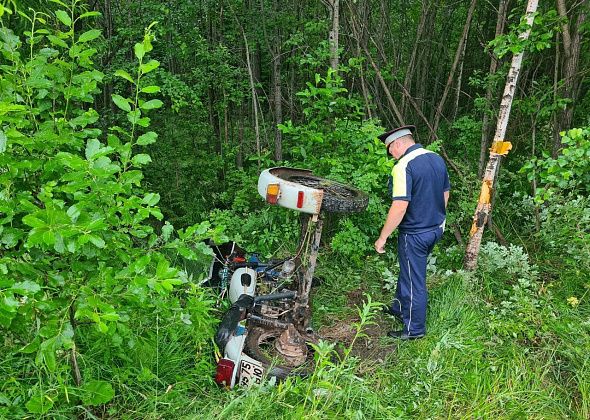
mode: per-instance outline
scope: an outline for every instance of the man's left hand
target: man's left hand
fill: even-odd
[[[385,253],[385,251],[384,247],[386,242],[386,239],[384,239],[378,238],[374,245],[376,252],[381,254]]]

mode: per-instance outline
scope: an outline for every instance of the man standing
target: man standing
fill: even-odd
[[[403,322],[403,330],[389,332],[388,336],[404,340],[422,338],[426,332],[425,324],[428,295],[426,284],[427,257],[443,234],[450,188],[449,176],[443,159],[437,154],[425,149],[413,139],[414,126],[402,126],[378,137],[386,145],[388,153],[398,160],[392,171],[392,203],[379,237],[374,245],[377,253],[385,253],[384,247],[388,237],[398,228],[398,258],[400,270],[395,297],[391,306],[385,311]]]

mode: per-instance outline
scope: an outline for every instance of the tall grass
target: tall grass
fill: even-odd
[[[590,410],[589,314],[585,306],[572,307],[558,294],[543,300],[542,325],[533,338],[490,333],[491,296],[482,295],[482,276],[462,273],[444,274],[438,273],[430,277],[430,300],[427,324],[428,335],[423,339],[407,342],[396,342],[386,338],[373,337],[375,344],[394,349],[379,362],[354,355],[351,344],[342,351],[336,352],[334,346],[325,341],[316,348],[316,371],[308,378],[290,378],[279,384],[267,383],[258,387],[221,390],[213,382],[212,349],[196,349],[193,341],[181,324],[157,325],[157,317],[142,324],[141,340],[123,354],[112,352],[99,341],[83,341],[86,357],[81,360],[85,372],[96,378],[111,378],[117,395],[110,405],[93,411],[78,407],[53,414],[58,417],[114,418],[259,419],[301,419],[488,418],[589,418]],[[341,322],[355,323],[353,340],[359,340],[371,323],[392,323],[376,313],[377,304],[370,299],[356,309],[347,299],[360,289],[386,302],[391,295],[383,293],[381,275],[384,264],[372,263],[361,274],[355,269],[343,269],[331,275],[327,272],[313,299],[324,309],[316,321],[332,323],[339,317]],[[8,358],[0,362],[0,375],[9,377],[17,366]],[[3,390],[11,385],[6,381]]]

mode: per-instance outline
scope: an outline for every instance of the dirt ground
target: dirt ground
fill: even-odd
[[[395,327],[393,318],[380,313],[374,318],[373,323],[366,325],[362,332],[364,336],[358,338],[352,347],[351,355],[359,357],[361,361],[361,372],[371,371],[373,366],[380,364],[394,356],[396,345],[387,338],[387,332]],[[357,315],[346,319],[340,319],[332,324],[319,329],[319,335],[326,340],[337,344],[337,347],[348,348],[353,340],[356,331],[353,324],[360,321]],[[356,289],[348,292],[347,297],[348,304],[352,309],[356,306],[362,306],[364,295],[364,290],[360,289]]]

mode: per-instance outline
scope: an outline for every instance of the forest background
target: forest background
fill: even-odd
[[[528,41],[517,39],[524,28],[524,1],[370,0],[276,1],[44,0],[5,0],[0,7],[0,323],[0,418],[399,418],[479,417],[590,418],[590,229],[590,96],[587,0],[558,0],[540,4]],[[226,391],[214,385],[214,328],[222,311],[209,291],[199,286],[210,257],[202,239],[232,240],[266,257],[294,250],[299,230],[296,213],[265,205],[254,189],[260,169],[280,165],[309,168],[319,175],[355,185],[371,195],[368,211],[350,217],[329,217],[318,269],[322,282],[314,294],[314,319],[330,343],[320,349],[315,375],[308,379],[292,378],[279,385]],[[372,246],[388,209],[386,180],[392,164],[376,136],[386,129],[410,123],[418,126],[418,140],[446,158],[452,185],[446,234],[429,261],[430,302],[427,339],[397,345],[383,337],[391,322],[375,313],[375,301],[389,302],[397,271],[392,244],[387,257],[375,256]],[[511,56],[525,51],[507,135],[514,147],[501,166],[493,208],[475,273],[461,270],[465,247]],[[335,343],[351,350],[348,358],[337,357]]]

